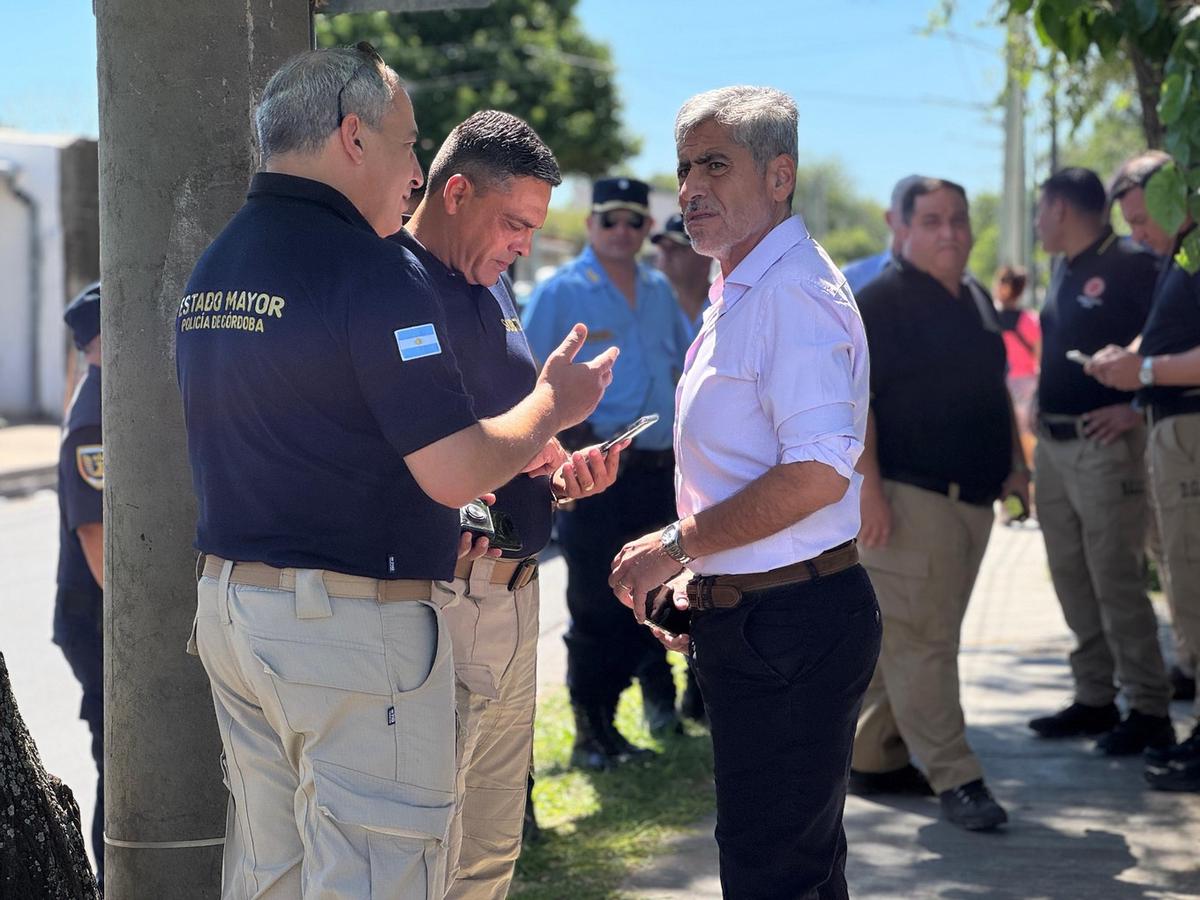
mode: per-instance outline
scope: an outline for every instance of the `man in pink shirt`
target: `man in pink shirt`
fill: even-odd
[[[847,898],[842,815],[856,716],[880,647],[881,625],[873,588],[857,560],[859,477],[854,465],[862,452],[868,406],[868,356],[861,318],[841,273],[792,211],[798,136],[795,102],[774,88],[731,87],[703,93],[686,102],[676,118],[678,178],[686,228],[697,252],[717,259],[721,271],[709,294],[712,304],[686,358],[676,395],[675,447],[678,520],[625,546],[615,559],[610,584],[640,620],[688,608],[691,621],[671,622],[671,633],[690,632],[690,644],[713,731],[721,879],[726,897]],[[669,579],[676,586],[675,602],[647,595]],[[658,631],[667,647],[687,649],[689,636],[673,637]]]

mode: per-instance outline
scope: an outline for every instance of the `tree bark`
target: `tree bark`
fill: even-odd
[[[99,892],[86,853],[78,806],[69,788],[44,770],[35,745],[17,708],[3,656],[0,652],[0,897],[4,900],[29,900],[34,897],[49,900],[98,900]]]
[[[1143,130],[1149,149],[1161,149],[1164,141],[1164,129],[1157,112],[1157,107],[1162,79],[1161,67],[1149,61],[1131,41],[1126,39],[1125,43],[1136,79]]]

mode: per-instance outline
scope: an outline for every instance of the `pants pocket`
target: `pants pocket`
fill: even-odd
[[[309,877],[316,894],[326,889],[333,896],[352,890],[352,895],[427,900],[440,900],[444,890],[447,835],[454,806],[453,792],[434,791],[375,777],[343,766],[316,760],[314,764],[314,797],[319,817],[315,835],[314,859],[320,863]],[[367,873],[354,871],[365,864]],[[369,883],[369,892],[361,889]]]
[[[441,609],[453,643],[454,666],[457,676],[471,692],[494,700],[499,697],[501,681],[515,657],[519,636],[514,594],[498,588],[492,595],[479,597],[464,593],[456,604]],[[460,580],[455,583],[468,591],[466,583]]]

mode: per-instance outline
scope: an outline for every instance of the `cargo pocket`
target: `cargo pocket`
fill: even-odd
[[[457,604],[442,608],[442,614],[451,635],[455,670],[458,678],[471,692],[494,700],[499,696],[501,680],[511,665],[516,653],[519,636],[514,594],[497,592],[494,596],[479,598],[464,593]],[[464,581],[456,582],[467,590]]]
[[[445,886],[446,842],[454,806],[453,792],[435,791],[376,777],[322,760],[313,760],[315,803],[319,816],[341,835],[341,840],[330,836],[331,844],[322,840],[323,827],[318,824],[316,856],[327,859],[341,858],[337,865],[350,864],[342,849],[347,839],[352,846],[364,848],[369,865],[370,896],[441,900]]]

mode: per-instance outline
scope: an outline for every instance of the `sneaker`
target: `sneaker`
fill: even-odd
[[[1096,750],[1103,755],[1114,756],[1134,755],[1142,752],[1148,748],[1160,749],[1172,746],[1176,743],[1175,733],[1169,717],[1149,715],[1133,710],[1115,727],[1096,741]]]
[[[1161,763],[1148,762],[1144,774],[1145,779],[1152,789],[1179,792],[1200,792],[1200,740],[1195,740],[1196,734],[1182,745],[1168,761]]]
[[[944,817],[950,822],[970,831],[992,830],[1006,823],[1008,819],[1006,812],[996,801],[981,778],[953,789],[942,792],[939,797]]]
[[[1168,674],[1169,679],[1172,689],[1172,699],[1179,701],[1190,701],[1195,699],[1196,682],[1194,677],[1190,676],[1177,666],[1172,666]]]
[[[1121,722],[1119,712],[1115,704],[1092,706],[1076,702],[1054,714],[1033,719],[1027,724],[1039,736],[1045,738],[1062,738],[1097,735],[1110,731]]]
[[[1174,758],[1185,756],[1193,752],[1200,752],[1200,723],[1198,723],[1189,737],[1179,744],[1147,748],[1144,753],[1144,757],[1148,765],[1164,765]]]
[[[893,794],[923,796],[934,796],[934,792],[923,773],[909,763],[902,768],[883,772],[866,772],[850,769],[848,792],[858,796],[869,796],[883,794]]]

